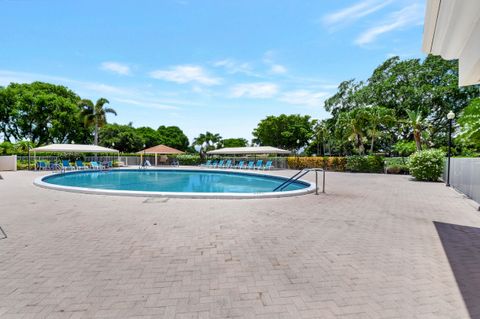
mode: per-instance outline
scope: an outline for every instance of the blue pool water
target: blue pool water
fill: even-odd
[[[271,192],[286,180],[285,178],[232,172],[197,170],[168,170],[121,170],[99,171],[83,171],[71,173],[52,175],[43,179],[44,182],[57,185],[75,187],[113,190],[159,192],[188,192],[211,193],[260,193]],[[286,187],[283,191],[289,191],[307,188],[310,185],[300,182],[295,182]]]

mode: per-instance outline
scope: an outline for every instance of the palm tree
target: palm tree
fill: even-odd
[[[370,136],[371,140],[370,153],[373,153],[375,140],[382,134],[381,129],[390,126],[394,122],[394,118],[393,111],[384,107],[377,106],[374,106],[366,108],[368,124],[369,127],[367,133]]]
[[[425,125],[423,115],[422,117],[422,113],[419,109],[415,110],[417,111],[407,110],[406,111],[408,115],[408,122],[410,126],[411,126],[413,130],[413,134],[416,145],[417,151],[421,151],[422,150],[421,139],[422,132],[424,125]]]
[[[215,148],[215,144],[217,144],[217,145],[221,142],[222,138],[219,134],[213,133],[207,131],[205,134],[201,133],[198,137],[194,139],[193,144],[196,145],[202,145],[206,142],[206,149],[209,150]]]
[[[193,144],[193,145],[197,145],[201,146],[200,151],[199,149],[200,156],[203,160],[206,157],[205,152],[209,151],[210,150],[215,149],[215,145],[217,145],[218,146],[221,142],[222,138],[219,134],[215,134],[207,131],[205,134],[201,133],[198,137],[194,139]]]
[[[94,144],[98,145],[98,129],[106,124],[106,114],[111,113],[117,115],[116,111],[112,108],[104,107],[104,105],[109,103],[108,99],[103,98],[99,98],[94,106],[92,101],[87,99],[83,99],[77,103],[81,109],[80,115],[84,122],[85,126],[89,127],[94,126]]]
[[[354,146],[358,151],[359,154],[363,154],[365,149],[364,145],[364,141],[365,135],[364,129],[366,126],[366,113],[364,108],[358,108],[346,113],[341,113],[337,122],[337,129],[340,129],[343,133],[344,137],[353,142]]]

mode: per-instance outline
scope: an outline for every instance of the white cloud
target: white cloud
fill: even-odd
[[[171,110],[178,109],[178,107],[170,105],[167,105],[156,101],[144,100],[140,100],[124,98],[115,98],[114,100],[118,102],[128,104],[152,108],[163,110]]]
[[[30,83],[36,81],[44,81],[67,86],[83,97],[95,99],[102,96],[116,102],[161,110],[167,110],[180,109],[172,104],[185,105],[191,105],[195,103],[188,101],[174,100],[158,96],[156,92],[145,90],[139,90],[127,87],[114,86],[96,82],[81,81],[73,79],[62,77],[33,73],[21,72],[5,70],[0,70],[0,85],[5,86],[12,82],[19,83]]]
[[[302,105],[311,107],[315,107],[322,106],[325,99],[330,93],[326,92],[317,92],[306,90],[295,90],[293,91],[285,92],[280,96],[279,100],[286,103],[297,105]]]
[[[248,83],[240,84],[236,85],[231,88],[231,96],[236,98],[240,97],[259,98],[268,98],[272,97],[278,93],[278,87],[276,84],[265,82],[258,82],[256,83]]]
[[[284,66],[279,64],[275,64],[271,66],[271,70],[270,71],[275,74],[283,74],[287,72],[287,68]]]
[[[192,82],[204,85],[217,85],[221,83],[221,79],[208,75],[206,71],[200,66],[190,65],[178,65],[165,70],[156,70],[151,72],[150,75],[153,78],[183,84]]]
[[[417,3],[415,3],[404,8],[398,11],[393,12],[388,18],[379,24],[367,30],[360,35],[354,42],[358,45],[363,45],[371,43],[375,41],[380,35],[400,29],[406,28],[412,26],[417,26],[423,24],[423,17],[424,7]]]
[[[129,66],[125,64],[120,63],[116,62],[108,61],[107,62],[103,62],[101,65],[101,69],[104,70],[119,74],[120,75],[129,75],[131,71]]]
[[[224,60],[220,60],[213,63],[213,66],[218,67],[224,68],[225,69],[227,73],[234,74],[241,73],[249,75],[255,75],[255,74],[252,67],[250,63],[246,62],[239,62],[235,60],[231,59],[222,59]]]
[[[351,6],[345,8],[339,11],[334,12],[324,16],[322,20],[324,24],[331,27],[333,26],[347,24],[351,23],[361,18],[371,14],[377,11],[390,4],[394,0],[365,0],[357,3]]]

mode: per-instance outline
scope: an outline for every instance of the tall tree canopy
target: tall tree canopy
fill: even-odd
[[[291,150],[298,150],[307,144],[313,133],[313,127],[315,123],[308,115],[303,116],[298,114],[287,115],[283,114],[279,116],[269,116],[262,120],[251,134],[254,136],[254,143],[257,143],[263,146],[271,146]]]
[[[84,142],[88,137],[88,131],[83,126],[79,117],[79,109],[77,104],[80,99],[74,92],[63,86],[40,82],[34,82],[30,84],[20,84],[12,83],[6,87],[0,89],[0,130],[5,141],[21,140],[30,140],[36,145],[51,143],[67,143],[73,141]]]
[[[248,140],[247,140],[243,138],[229,138],[221,140],[220,145],[221,143],[222,147],[244,147],[248,145]]]
[[[145,142],[142,137],[131,124],[127,125],[111,124],[106,124],[100,129],[99,134],[100,145],[107,147],[113,147],[121,152],[133,153],[142,150]]]
[[[433,147],[445,146],[448,126],[446,116],[450,110],[458,114],[474,97],[478,96],[479,86],[458,87],[458,61],[446,61],[438,57],[430,55],[424,59],[412,59],[402,60],[398,57],[389,58],[374,70],[370,78],[364,82],[358,82],[354,80],[344,81],[339,85],[337,93],[325,101],[325,109],[332,114],[333,122],[337,123],[341,115],[358,108],[364,108],[369,106],[382,107],[392,111],[395,120],[393,129],[381,129],[382,133],[387,132],[390,136],[384,136],[383,140],[388,140],[391,147],[399,140],[413,140],[416,132],[409,118],[408,111],[415,111],[423,115],[424,121],[427,124],[422,132],[424,142]],[[376,142],[374,146],[378,149],[386,146]],[[337,128],[329,127],[332,133]],[[386,147],[383,151],[388,151],[392,148]],[[338,135],[330,134],[337,139]],[[337,140],[333,144],[339,144]],[[370,149],[371,153],[376,149]]]
[[[160,126],[157,130],[162,141],[162,144],[175,148],[182,151],[186,151],[189,146],[189,139],[179,127],[175,126]]]

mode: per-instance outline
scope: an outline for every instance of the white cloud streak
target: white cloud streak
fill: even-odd
[[[424,7],[417,3],[415,3],[404,8],[398,11],[393,12],[388,18],[377,25],[368,29],[364,32],[355,40],[355,44],[362,46],[373,42],[380,36],[383,34],[406,28],[413,26],[417,26],[423,24],[423,17]]]
[[[96,82],[81,81],[68,78],[41,74],[33,73],[21,72],[6,70],[0,70],[0,85],[5,86],[11,83],[30,83],[36,81],[43,81],[68,86],[82,96],[87,95],[103,96],[110,100],[125,104],[134,105],[140,107],[153,108],[161,110],[174,110],[180,108],[170,103],[189,106],[190,102],[184,101],[173,101],[156,96],[151,92],[143,90],[139,90],[123,87],[114,86]],[[151,98],[144,99],[147,95]]]
[[[353,5],[332,13],[325,15],[322,20],[324,24],[330,27],[335,27],[339,25],[343,25],[352,23],[359,19],[378,11],[391,3],[394,0],[364,0],[366,1],[361,1]]]
[[[131,71],[129,66],[125,64],[120,63],[111,61],[106,61],[101,64],[100,68],[103,70],[115,73],[121,75],[129,75]]]
[[[278,64],[274,64],[273,66],[272,64],[270,71],[275,74],[283,74],[287,73],[287,68],[285,66]]]
[[[256,83],[245,83],[236,85],[231,88],[230,92],[231,97],[238,98],[242,97],[255,98],[270,98],[274,96],[278,93],[278,87],[276,84],[267,82],[258,82]]]
[[[209,86],[212,85],[217,85],[221,83],[221,79],[216,77],[210,76],[201,66],[191,65],[179,65],[168,68],[170,69],[156,70],[150,72],[150,76],[155,79],[158,79],[177,83],[182,84],[191,83],[195,83]]]
[[[280,96],[279,100],[286,103],[296,105],[301,105],[311,107],[317,107],[322,106],[325,99],[331,93],[327,92],[318,92],[306,90],[296,90],[290,91],[284,93]]]
[[[214,62],[213,65],[215,67],[224,68],[227,73],[232,74],[236,74],[240,73],[248,75],[256,76],[250,63],[246,62],[239,62],[233,59],[225,59]]]

